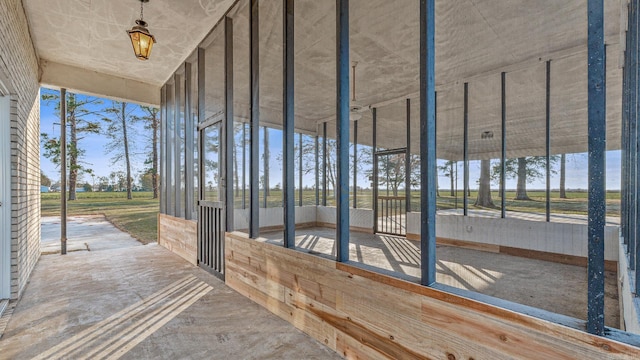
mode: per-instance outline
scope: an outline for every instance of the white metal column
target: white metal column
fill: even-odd
[[[10,214],[11,195],[10,150],[10,104],[9,97],[0,95],[0,299],[6,299],[10,298],[10,284],[11,242],[11,227]]]

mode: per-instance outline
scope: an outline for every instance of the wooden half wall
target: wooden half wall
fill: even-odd
[[[305,253],[246,238],[244,234],[232,233],[226,235],[226,282],[231,287],[292,324],[346,358],[363,359],[514,359],[640,359],[640,349],[611,339],[594,336],[578,330],[438,290]]]
[[[195,221],[178,218],[163,214],[159,214],[158,219],[158,244],[180,256],[192,264],[197,265],[197,222]]]

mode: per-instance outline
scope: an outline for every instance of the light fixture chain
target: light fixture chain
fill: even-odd
[[[144,2],[143,1],[139,2],[141,3],[140,14],[140,20],[143,21],[143,6]]]

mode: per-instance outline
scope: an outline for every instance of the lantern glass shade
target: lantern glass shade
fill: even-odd
[[[153,35],[151,35],[145,27],[138,24],[128,31],[132,44],[135,55],[138,59],[143,60],[148,60],[152,49],[153,44],[155,43],[155,39]]]

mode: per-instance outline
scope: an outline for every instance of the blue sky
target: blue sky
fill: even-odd
[[[101,120],[104,116],[95,115],[92,119],[101,123],[103,134],[84,134],[85,138],[79,141],[80,148],[86,151],[83,160],[88,168],[93,169],[96,179],[100,176],[107,176],[113,171],[125,171],[125,164],[112,164],[111,155],[105,154],[105,146],[109,143],[109,139],[104,133],[106,126]],[[128,128],[132,156],[132,173],[137,181],[137,174],[143,170],[145,157],[147,139],[151,138],[150,130],[144,130],[141,123],[130,123]],[[56,101],[41,101],[40,112],[41,125],[40,132],[49,134],[50,137],[59,138],[60,134],[60,119],[56,109]],[[43,155],[44,151],[41,141],[41,170],[54,182],[59,181],[60,173],[59,168]],[[111,105],[111,100],[102,99],[102,104],[89,107],[91,111],[103,109]],[[51,93],[60,94],[55,90],[41,88],[41,94]],[[142,116],[142,112],[137,105],[132,104],[128,106],[136,106],[133,114]],[[90,175],[84,175],[83,180],[91,183],[92,179]],[[77,96],[85,99],[84,95]]]
[[[125,171],[124,164],[112,164],[111,155],[105,153],[105,147],[109,141],[105,133],[99,134],[86,134],[84,139],[80,140],[80,147],[86,151],[83,159],[89,168],[93,169],[96,178],[100,176],[107,176],[113,171]],[[132,171],[135,181],[145,168],[144,161],[149,151],[146,145],[151,137],[150,130],[145,130],[141,123],[129,123],[130,144],[132,156]],[[567,155],[567,176],[566,183],[568,189],[586,189],[588,185],[587,160],[587,153]],[[60,136],[59,117],[55,109],[55,102],[41,101],[41,133],[46,133],[56,138]],[[620,190],[620,151],[608,151],[607,156],[607,190]],[[274,131],[270,137],[272,149],[271,168],[271,186],[282,182],[282,165],[275,155],[282,150],[282,144],[278,136],[272,136],[280,131]],[[55,182],[59,179],[59,169],[48,159],[43,156],[44,152],[41,145],[41,170]],[[476,182],[479,176],[479,162],[470,162],[470,188],[477,188]],[[545,178],[540,178],[527,185],[529,189],[545,189]],[[111,100],[103,99],[103,104],[92,106],[89,110],[100,110],[111,105]],[[440,175],[439,184],[441,189],[449,188],[449,179]],[[369,182],[361,171],[358,180],[361,187],[369,186]],[[304,186],[311,185],[315,182],[314,176],[308,175],[304,177]],[[559,174],[552,175],[552,188],[557,189],[559,182]],[[462,163],[459,161],[459,176],[458,187],[462,189]],[[507,180],[507,189],[516,188],[516,179]],[[142,110],[136,105],[130,104],[135,107],[133,115],[142,115]],[[103,116],[95,116],[94,120],[102,122],[104,132],[107,126],[101,120]],[[59,93],[56,91],[43,88],[41,93]],[[85,175],[83,181],[92,182],[91,176]]]

